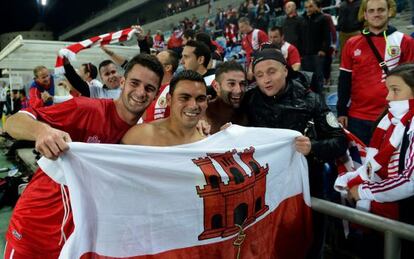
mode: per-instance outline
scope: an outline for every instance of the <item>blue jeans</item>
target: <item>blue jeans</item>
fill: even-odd
[[[348,117],[348,127],[347,129],[356,136],[368,146],[371,139],[373,129],[375,122],[355,118],[351,117]]]

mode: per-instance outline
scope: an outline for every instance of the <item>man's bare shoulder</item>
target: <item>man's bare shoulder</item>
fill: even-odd
[[[153,131],[154,126],[150,123],[145,123],[137,125],[136,125],[130,128],[126,134],[122,137],[121,143],[131,145],[142,145],[145,139],[146,139],[151,136],[149,136]]]
[[[159,120],[149,123],[145,123],[133,126],[133,127],[129,129],[127,133],[124,136],[121,141],[121,143],[131,145],[155,145],[156,140],[155,138],[160,135],[163,131],[163,120]]]

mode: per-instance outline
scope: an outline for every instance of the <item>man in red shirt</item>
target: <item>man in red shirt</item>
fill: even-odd
[[[246,67],[249,67],[251,60],[252,54],[260,49],[261,45],[267,42],[268,42],[268,38],[267,34],[263,31],[259,29],[254,29],[250,24],[250,20],[246,17],[241,17],[238,22],[239,30],[243,35],[242,42],[242,47],[245,53],[246,57]]]
[[[45,156],[52,159],[57,157],[68,148],[67,142],[72,140],[93,143],[118,143],[129,128],[136,124],[144,111],[154,99],[159,88],[163,74],[162,66],[155,57],[145,54],[141,54],[134,57],[126,67],[125,74],[121,81],[122,92],[120,97],[116,100],[106,99],[74,98],[66,102],[51,107],[33,108],[10,117],[5,126],[6,131],[15,138],[36,141],[36,149]],[[23,193],[15,207],[6,236],[7,242],[5,250],[5,258],[40,258],[44,259],[57,258],[64,243],[74,229],[68,198],[67,188],[57,184],[43,172],[39,169]]]
[[[275,45],[278,49],[280,49],[289,66],[292,67],[293,70],[298,71],[300,70],[301,62],[301,58],[298,50],[295,46],[284,40],[284,35],[282,27],[275,26],[271,28],[270,28],[268,33],[269,39],[271,44]]]
[[[29,94],[29,102],[30,106],[36,108],[45,106],[49,106],[53,104],[53,98],[55,89],[53,77],[52,78],[48,70],[45,66],[38,66],[33,69],[34,76],[34,80],[30,87]]]
[[[368,144],[371,138],[372,126],[379,116],[387,107],[386,97],[387,93],[387,89],[385,85],[385,71],[380,67],[379,62],[369,45],[367,39],[370,38],[382,59],[390,70],[400,64],[412,61],[414,60],[414,39],[398,31],[393,27],[388,25],[389,18],[395,15],[395,9],[391,9],[390,0],[364,0],[361,4],[364,16],[358,18],[364,19],[367,25],[362,34],[350,38],[345,44],[342,54],[338,87],[338,101],[337,105],[338,115],[338,120],[342,125],[346,127],[366,144]]]
[[[170,86],[170,82],[174,74],[177,69],[179,64],[179,60],[178,56],[174,51],[170,50],[164,50],[157,54],[157,58],[163,66],[164,74],[160,88],[157,96],[155,99],[146,110],[142,120],[147,123],[155,120],[164,118],[168,117],[170,113],[170,109],[167,103],[167,94],[169,91]]]

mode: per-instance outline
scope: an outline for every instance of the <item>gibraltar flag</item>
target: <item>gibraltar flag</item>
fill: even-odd
[[[63,247],[60,258],[215,258],[281,258],[303,258],[311,241],[311,212],[306,158],[294,150],[294,138],[301,134],[290,130],[259,128],[249,128],[233,125],[227,129],[196,143],[167,147],[159,147],[74,143],[70,143],[70,150],[55,162],[42,158],[39,162],[42,169],[57,182],[67,185],[69,189],[75,229]]]

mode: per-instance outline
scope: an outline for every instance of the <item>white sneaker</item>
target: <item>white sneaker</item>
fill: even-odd
[[[414,29],[414,24],[412,24],[405,27],[408,29]]]

